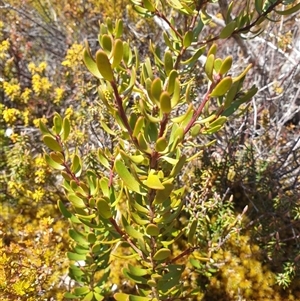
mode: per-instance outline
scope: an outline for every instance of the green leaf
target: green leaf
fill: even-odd
[[[174,177],[178,175],[178,174],[182,169],[185,163],[187,158],[186,159],[186,155],[182,155],[176,164],[172,169],[170,175],[170,177]]]
[[[67,258],[68,256],[69,260],[78,261],[86,260],[86,254],[79,254],[71,252],[67,252]]]
[[[112,215],[109,204],[104,200],[102,199],[98,199],[96,203],[99,215],[105,219],[108,219],[112,217]]]
[[[160,137],[156,142],[155,146],[155,150],[158,152],[163,152],[166,148],[168,145],[168,143],[166,139],[164,138],[166,137]]]
[[[129,295],[124,293],[115,293],[114,295],[114,299],[117,301],[129,301]]]
[[[70,202],[72,203],[75,208],[85,208],[87,207],[83,200],[76,195],[72,193],[69,193],[67,197]]]
[[[193,220],[192,224],[188,227],[188,242],[189,244],[194,245],[195,241],[195,235],[197,227],[197,222],[198,222],[197,220]]]
[[[143,0],[143,4],[144,6],[148,11],[152,13],[153,12],[155,12],[155,7],[151,1],[149,0]]]
[[[144,126],[145,118],[146,117],[140,116],[139,117],[136,122],[134,127],[132,136],[135,137],[139,136],[138,135],[141,131]]]
[[[125,232],[131,237],[136,239],[140,239],[143,238],[143,234],[138,231],[130,225],[126,225],[125,227],[124,225]]]
[[[226,76],[228,77],[223,78],[216,86],[213,90],[211,94],[209,95],[214,97],[217,96],[221,96],[226,94],[226,93],[230,88],[233,82],[231,77],[230,76]]]
[[[214,62],[214,69],[216,73],[219,73],[220,68],[222,64],[222,60],[220,58],[216,58]]]
[[[172,109],[171,104],[171,98],[168,92],[167,91],[163,91],[160,96],[159,103],[160,101],[160,108],[163,114],[169,114],[170,113]]]
[[[232,56],[229,56],[225,58],[222,63],[220,68],[219,73],[221,75],[223,75],[229,71],[232,65],[232,60],[233,62]]]
[[[164,187],[164,190],[158,190],[156,191],[156,195],[153,203],[156,204],[160,204],[167,200],[170,196],[171,192],[173,191],[174,185],[171,183],[163,183]]]
[[[148,224],[146,228],[146,233],[151,236],[158,236],[160,232],[160,231],[157,225],[155,224]]]
[[[213,43],[209,50],[207,54],[207,57],[209,57],[212,53],[215,57],[217,50],[217,45],[214,43]]]
[[[118,19],[115,26],[115,38],[120,38],[123,33],[123,23],[122,19]]]
[[[68,117],[65,117],[63,120],[63,126],[62,124],[63,132],[61,139],[62,137],[62,141],[66,141],[69,136],[71,127],[70,125],[70,121]]]
[[[174,90],[173,95],[171,99],[171,107],[173,108],[177,105],[180,100],[180,96],[181,86],[180,80],[177,78],[176,77],[174,84]]]
[[[231,36],[236,28],[236,21],[234,20],[232,21],[223,28],[220,33],[219,36],[222,39],[226,39]]]
[[[233,78],[233,83],[234,83],[242,79],[248,72],[252,67],[252,64],[249,64],[242,73],[238,76]]]
[[[143,184],[152,189],[159,190],[163,190],[164,188],[164,187],[161,182],[158,176],[159,175],[154,174],[155,170],[151,170],[148,175],[147,180],[144,181]]]
[[[79,244],[84,246],[88,246],[89,244],[87,240],[82,234],[78,232],[74,229],[73,230],[72,228],[68,230],[69,234],[69,235],[73,240]]]
[[[121,62],[123,58],[123,43],[120,39],[116,39],[114,44],[113,55],[112,68],[114,68],[118,67]]]
[[[60,211],[66,219],[67,218],[71,218],[72,216],[72,215],[67,209],[61,200],[60,199],[57,201],[57,205]]]
[[[82,300],[83,301],[93,301],[94,297],[94,296],[93,292],[89,292]]]
[[[173,59],[172,55],[170,51],[166,51],[164,55],[164,63],[165,71],[167,75],[168,77],[170,73],[173,69]]]
[[[52,135],[50,131],[44,123],[40,120],[39,121],[39,125],[40,131],[41,131],[43,135],[47,135],[48,134]]]
[[[160,78],[155,78],[152,83],[151,86],[151,94],[158,103],[159,104],[160,97],[162,92],[162,82]]]
[[[56,112],[53,118],[54,130],[54,131],[56,135],[60,135],[61,134],[62,126],[62,120],[61,116],[57,113]]]
[[[205,51],[206,46],[204,46],[200,48],[196,51],[194,53],[190,58],[184,61],[179,62],[183,65],[194,64],[198,59]]]
[[[175,82],[178,76],[178,74],[177,70],[171,70],[171,71],[168,75],[168,83],[167,90],[170,95],[174,93],[175,87]]]
[[[142,195],[146,195],[146,192],[142,190],[141,186],[137,180],[133,177],[124,164],[120,159],[117,159],[115,162],[115,168],[119,176],[122,180],[128,189],[129,189]]]
[[[196,124],[191,128],[190,132],[192,137],[196,137],[200,132],[201,127],[200,124]]]
[[[285,15],[290,15],[300,10],[300,3],[299,3],[294,6],[286,10],[282,11],[278,10],[275,10],[275,11],[277,14],[287,16]]]
[[[79,177],[82,171],[82,162],[80,158],[76,153],[73,157],[72,161],[71,170],[77,177]]]
[[[193,40],[193,31],[187,31],[184,36],[183,41],[183,45],[186,49],[187,48],[192,44]]]
[[[110,62],[109,61],[107,54],[102,50],[98,50],[96,54],[96,61],[97,67],[99,71],[105,80],[110,81],[110,82],[114,81],[114,77]]]
[[[43,141],[48,148],[54,151],[58,151],[59,152],[63,151],[62,147],[56,140],[53,136],[49,135],[44,135],[43,137]]]
[[[62,170],[65,169],[65,166],[62,165],[54,161],[49,155],[45,153],[44,156],[46,163],[51,167],[58,170]]]
[[[170,249],[164,248],[162,248],[156,252],[153,257],[153,260],[157,261],[161,261],[166,260],[169,256],[170,258],[171,253]]]
[[[211,127],[208,129],[202,132],[202,133],[206,135],[210,135],[215,133],[219,131],[222,127],[222,125],[218,125],[214,127]]]
[[[85,65],[90,72],[96,77],[100,79],[104,78],[103,77],[100,73],[97,67],[97,65],[92,56],[90,52],[89,46],[88,45],[86,41],[86,47],[83,53],[83,60]]]
[[[221,116],[219,117],[210,124],[209,123],[209,127],[213,128],[214,127],[218,125],[224,126],[222,125],[227,121],[227,117],[223,116]]]
[[[65,161],[63,154],[59,152],[51,152],[50,154],[50,158],[54,161],[59,164],[63,164]]]
[[[205,72],[208,78],[212,81],[213,81],[213,76],[212,78],[214,65],[215,56],[214,54],[210,54],[207,58],[205,65]]]
[[[149,270],[140,268],[141,267],[134,266],[129,263],[128,264],[128,268],[131,274],[137,276],[144,276],[148,274],[149,274]]]
[[[113,43],[113,39],[112,39],[111,35],[107,34],[103,34],[101,37],[101,39],[100,44],[104,51],[107,51],[105,52],[110,53],[112,50]]]

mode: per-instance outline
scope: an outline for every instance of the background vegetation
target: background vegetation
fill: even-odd
[[[0,178],[0,236],[0,295],[2,300],[63,300],[63,293],[76,285],[67,276],[69,264],[65,256],[72,244],[67,231],[69,224],[61,215],[56,206],[58,200],[69,203],[61,187],[62,177],[47,166],[42,155],[44,146],[38,126],[40,120],[51,127],[54,111],[70,118],[72,129],[70,135],[71,147],[77,148],[87,167],[97,168],[95,157],[97,147],[110,146],[108,137],[100,128],[110,117],[104,116],[95,89],[97,82],[82,63],[83,41],[87,39],[92,50],[97,49],[97,37],[100,22],[109,16],[113,19],[123,18],[125,39],[130,39],[142,58],[147,57],[150,37],[164,51],[162,33],[163,25],[156,19],[140,19],[127,1],[0,1],[1,20],[0,25],[0,139],[1,143]],[[270,16],[276,18],[277,22],[265,22],[262,34],[247,41],[236,36],[228,40],[217,40],[218,52],[223,58],[232,54],[234,63],[233,71],[238,73],[250,62],[255,64],[243,84],[250,86],[256,83],[258,92],[239,118],[235,118],[213,137],[200,138],[199,145],[215,138],[217,143],[206,149],[196,163],[187,166],[181,180],[189,185],[189,212],[197,215],[207,232],[202,236],[204,253],[211,251],[211,261],[199,267],[201,277],[195,278],[192,265],[184,278],[189,284],[202,287],[202,293],[197,296],[199,300],[261,300],[272,298],[276,300],[296,300],[300,299],[299,284],[299,147],[299,77],[300,39],[298,26],[299,12],[286,17]],[[216,36],[224,26],[223,16],[225,1],[213,1],[205,7],[212,20],[203,33],[206,38]],[[124,260],[115,260],[112,266],[115,276],[108,284],[112,292],[131,292],[135,289],[119,272]],[[200,62],[193,71],[195,82],[195,94],[205,94],[206,80]],[[236,225],[236,234],[226,231],[228,221],[234,221],[243,212],[243,220]],[[174,18],[176,24],[185,24],[184,17],[171,10],[167,13]],[[189,215],[183,214],[178,221],[178,229],[188,223]],[[184,239],[174,246],[174,254],[183,250],[186,243]],[[245,4],[241,2],[234,5],[232,14],[238,14]],[[219,245],[211,246],[216,240]]]

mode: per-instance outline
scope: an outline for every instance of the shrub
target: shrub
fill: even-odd
[[[93,132],[101,147],[81,153],[79,148],[73,149],[69,136],[72,129],[70,118],[55,114],[52,129],[40,121],[44,144],[52,151],[44,157],[51,167],[61,171],[65,192],[71,207],[67,206],[63,200],[58,200],[58,207],[71,224],[69,236],[75,241],[67,257],[71,261],[69,274],[77,283],[64,297],[87,300],[102,300],[113,295],[116,300],[168,300],[195,299],[205,297],[205,277],[211,280],[211,287],[215,288],[216,278],[211,278],[218,270],[228,278],[231,269],[226,257],[223,268],[216,261],[223,246],[235,243],[241,230],[241,221],[247,210],[247,205],[239,215],[234,214],[232,197],[220,197],[216,175],[212,169],[201,170],[197,190],[186,182],[197,175],[199,161],[205,162],[205,154],[210,160],[211,154],[205,150],[215,142],[212,135],[223,135],[225,123],[234,120],[248,108],[247,104],[257,91],[255,85],[245,90],[246,74],[251,70],[251,64],[234,74],[232,56],[218,58],[216,41],[233,37],[241,44],[240,35],[250,33],[272,15],[289,15],[300,9],[298,4],[281,9],[281,1],[266,2],[256,1],[254,8],[249,3],[236,12],[235,19],[231,17],[233,3],[228,7],[220,5],[225,22],[224,28],[215,36],[209,34],[209,21],[214,20],[208,13],[206,3],[190,1],[175,1],[164,5],[148,1],[132,1],[135,10],[145,18],[153,17],[164,25],[163,41],[167,47],[163,54],[161,46],[150,40],[150,57],[140,57],[138,51],[132,47],[130,41],[122,40],[123,22],[118,19],[114,24],[110,18],[100,25],[99,43],[101,47],[94,56],[87,43],[82,57],[87,68],[97,80],[98,101],[93,112],[100,125]],[[274,273],[264,270],[257,258],[251,258],[250,249],[246,247],[240,249],[240,258],[232,266],[238,273],[227,282],[216,285],[226,290],[227,298],[250,297],[265,298],[275,283]],[[119,284],[115,271],[121,267],[124,278],[132,284],[127,293]],[[256,276],[269,278],[260,293]],[[197,88],[195,72],[203,70],[201,75],[202,87]],[[234,179],[236,171],[230,164],[227,175],[228,180]],[[249,240],[244,234],[239,238],[245,245]],[[205,54],[203,67],[199,64],[199,58]],[[179,16],[180,25],[176,24],[172,16]],[[257,270],[244,272],[256,264]],[[240,271],[236,263],[242,263],[244,267]],[[251,279],[244,279],[248,273],[252,274]],[[224,161],[219,161],[220,167],[224,166]]]

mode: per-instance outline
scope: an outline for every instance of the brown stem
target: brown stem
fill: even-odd
[[[143,258],[145,261],[145,257],[143,253],[135,244],[129,237],[118,225],[114,218],[111,217],[109,220],[110,222],[118,233],[119,233],[121,237],[123,237],[126,241],[132,248],[138,255],[139,253],[140,258]]]
[[[187,255],[189,255],[197,248],[191,247],[187,249],[177,256],[170,261],[168,262],[170,263],[174,263],[178,260]]]
[[[203,108],[210,98],[210,94],[218,82],[211,84],[208,91],[207,92],[204,96],[204,98],[201,103],[197,110],[194,114],[192,118],[184,130],[184,135],[187,133],[194,124],[199,117],[202,112]]]

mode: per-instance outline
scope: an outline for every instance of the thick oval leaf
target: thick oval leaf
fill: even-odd
[[[170,258],[171,253],[170,249],[164,248],[163,248],[159,250],[154,254],[153,258],[155,261],[159,261],[166,260],[169,256]]]
[[[171,98],[168,92],[166,91],[165,91],[161,93],[159,101],[160,101],[160,108],[163,114],[169,114],[171,111],[172,110],[171,105]]]
[[[56,135],[60,135],[61,134],[62,126],[62,120],[61,116],[57,113],[56,112],[53,118],[54,130],[54,131]]]
[[[72,215],[67,209],[61,200],[60,199],[57,201],[57,205],[60,211],[63,215],[63,216],[67,218],[71,218],[72,216]]]
[[[79,261],[86,260],[86,255],[84,254],[79,254],[71,252],[67,252],[67,256],[69,259],[70,260]]]
[[[58,170],[62,170],[65,169],[65,166],[62,165],[54,161],[48,154],[44,154],[44,157],[47,164],[51,167]]]
[[[82,300],[83,301],[93,301],[94,299],[94,295],[92,291],[88,293]]]
[[[168,143],[166,139],[164,138],[166,137],[160,137],[156,142],[155,146],[155,150],[159,152],[161,152],[165,150],[168,145]]]
[[[285,15],[290,15],[298,11],[300,11],[300,3],[299,3],[294,6],[286,10],[282,11],[278,10],[275,10],[277,14],[287,16]]]
[[[51,132],[50,131],[44,123],[40,120],[39,122],[39,126],[40,130],[44,136],[45,135],[50,134],[51,136]]]
[[[62,152],[61,151],[63,150],[62,147],[56,140],[53,136],[49,135],[44,135],[43,140],[43,141],[48,148],[54,151]]]
[[[226,93],[230,88],[233,82],[231,77],[230,76],[226,76],[228,77],[223,78],[217,85],[213,90],[210,96],[221,96],[226,94]]]
[[[70,121],[68,117],[65,117],[63,120],[63,126],[62,124],[63,132],[61,139],[62,137],[62,141],[66,141],[69,136],[71,127],[70,125]]]
[[[113,81],[114,79],[114,77],[110,62],[109,61],[107,54],[102,50],[98,50],[96,54],[96,61],[97,67],[99,71],[105,80],[109,81]]]
[[[159,102],[160,97],[162,92],[162,82],[160,78],[155,78],[152,83],[151,86],[151,94],[154,98],[155,100]]]
[[[229,71],[232,65],[232,60],[233,62],[232,56],[227,56],[229,57],[226,57],[223,61],[219,71],[220,76],[221,75],[223,75]]]
[[[127,188],[142,195],[143,195],[147,194],[143,191],[142,192],[141,186],[138,181],[134,178],[128,170],[124,163],[119,159],[118,158],[115,162],[115,168],[119,176],[122,180]]]
[[[219,73],[220,68],[222,64],[222,59],[218,58],[216,58],[214,62],[214,69],[216,73]]]
[[[83,200],[76,195],[71,193],[70,192],[67,197],[69,201],[73,204],[74,207],[79,208],[86,208],[86,205]]]
[[[104,51],[107,51],[105,52],[110,53],[112,50],[113,41],[111,35],[106,34],[102,34],[104,35],[101,35],[100,40],[100,44]]]
[[[107,219],[111,218],[112,216],[109,204],[104,200],[103,199],[99,199],[96,203],[98,211],[99,214],[102,218]]]
[[[134,266],[129,263],[128,266],[128,268],[131,274],[137,276],[144,276],[148,274],[149,272],[149,270],[140,268],[141,267]]]
[[[86,44],[86,47],[83,53],[83,59],[84,63],[87,68],[95,77],[99,78],[103,78],[98,69],[97,66],[96,62],[94,60],[91,55],[88,44]]]
[[[114,68],[118,67],[121,62],[123,58],[123,42],[119,39],[117,39],[114,44],[113,55],[112,68]]]
[[[188,230],[188,243],[193,245],[195,242],[195,235],[197,227],[197,220],[194,220],[190,226]]]
[[[224,27],[221,31],[219,36],[221,39],[225,39],[231,36],[234,31],[236,27],[236,21],[232,21]]]
[[[146,228],[146,233],[151,236],[158,236],[160,232],[160,231],[157,225],[153,224],[148,224]]]
[[[172,55],[170,51],[166,51],[164,55],[164,65],[166,74],[169,75],[173,68],[173,59]]]
[[[51,152],[50,154],[50,158],[57,163],[61,165],[62,164],[66,161],[65,160],[63,154],[60,152]]]
[[[192,44],[193,40],[193,31],[187,31],[184,36],[183,42],[183,46],[186,48],[187,48]]]
[[[208,57],[212,54],[216,55],[217,49],[217,45],[214,43],[213,43],[209,50],[207,54],[207,58]]]
[[[163,190],[164,188],[164,187],[161,182],[158,176],[152,172],[150,172],[146,181],[143,182],[143,184],[152,189],[159,190]]]
[[[210,54],[207,58],[205,65],[205,72],[208,78],[212,81],[214,79],[212,78],[214,65],[215,56],[214,54]]]

